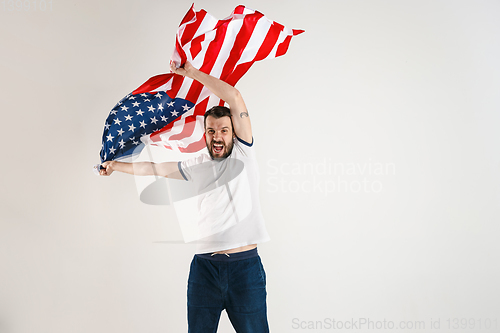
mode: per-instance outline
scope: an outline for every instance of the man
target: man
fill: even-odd
[[[154,163],[150,162],[126,163],[114,161],[104,162],[100,175],[110,175],[114,170],[137,175],[155,175],[191,181],[197,185],[199,208],[196,237],[198,248],[191,264],[188,282],[188,317],[189,333],[216,332],[221,312],[225,309],[232,324],[237,332],[269,332],[267,320],[266,293],[266,281],[265,272],[257,251],[257,244],[269,240],[260,209],[258,197],[258,168],[254,154],[252,130],[249,115],[242,97],[237,89],[222,81],[198,70],[188,62],[181,68],[177,68],[171,63],[172,72],[197,80],[221,99],[229,104],[230,108],[216,106],[205,113],[205,134],[207,148],[210,156],[202,155],[194,159],[181,162]]]

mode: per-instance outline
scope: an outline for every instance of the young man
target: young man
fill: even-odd
[[[216,106],[205,113],[205,131],[206,143],[209,155],[202,155],[194,159],[181,162],[154,163],[150,162],[126,163],[113,161],[102,163],[106,170],[101,170],[101,175],[110,175],[114,170],[137,175],[155,175],[190,181],[197,185],[199,208],[197,227],[197,253],[192,260],[188,282],[188,324],[190,333],[206,332],[216,332],[221,312],[225,309],[232,324],[237,332],[260,333],[269,332],[267,320],[266,294],[266,281],[265,272],[257,251],[257,244],[269,240],[260,209],[258,192],[259,176],[253,145],[253,138],[249,115],[242,97],[237,89],[222,81],[197,70],[188,61],[183,68],[176,68],[172,63],[171,68],[172,72],[199,81],[221,99],[229,104],[230,108]]]

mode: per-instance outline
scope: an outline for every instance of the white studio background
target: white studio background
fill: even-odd
[[[366,323],[354,332],[385,331],[381,324],[421,331],[500,332],[500,255],[499,234],[500,208],[500,111],[500,3],[496,1],[276,1],[250,0],[244,4],[291,28],[307,30],[293,39],[286,56],[255,64],[238,85],[250,111],[261,172],[261,202],[272,241],[258,246],[268,276],[268,314],[272,332],[328,331],[335,318],[336,327]],[[108,178],[94,176],[90,167],[98,162],[104,121],[114,104],[153,75],[167,72],[177,27],[192,1],[86,1],[38,0],[11,10],[8,0],[0,3],[0,75],[3,146],[1,172],[0,259],[0,333],[186,332],[186,280],[194,247],[183,244],[173,209],[142,204],[134,177],[118,173]],[[239,1],[199,1],[194,6],[220,18],[227,17]],[[220,332],[232,332],[227,316],[222,314]]]

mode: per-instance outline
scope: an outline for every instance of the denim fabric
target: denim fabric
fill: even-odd
[[[264,333],[269,332],[267,318],[266,295],[266,278],[264,269],[261,262],[260,256],[234,261],[204,259],[199,256],[195,255],[191,263],[188,281],[188,317],[189,333],[216,333],[221,313],[224,308],[236,332],[241,333]],[[215,256],[225,256],[223,253]]]

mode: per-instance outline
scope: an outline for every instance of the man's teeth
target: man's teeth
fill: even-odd
[[[213,146],[215,151],[218,152],[220,152],[222,150],[223,146],[222,144],[214,144]]]

